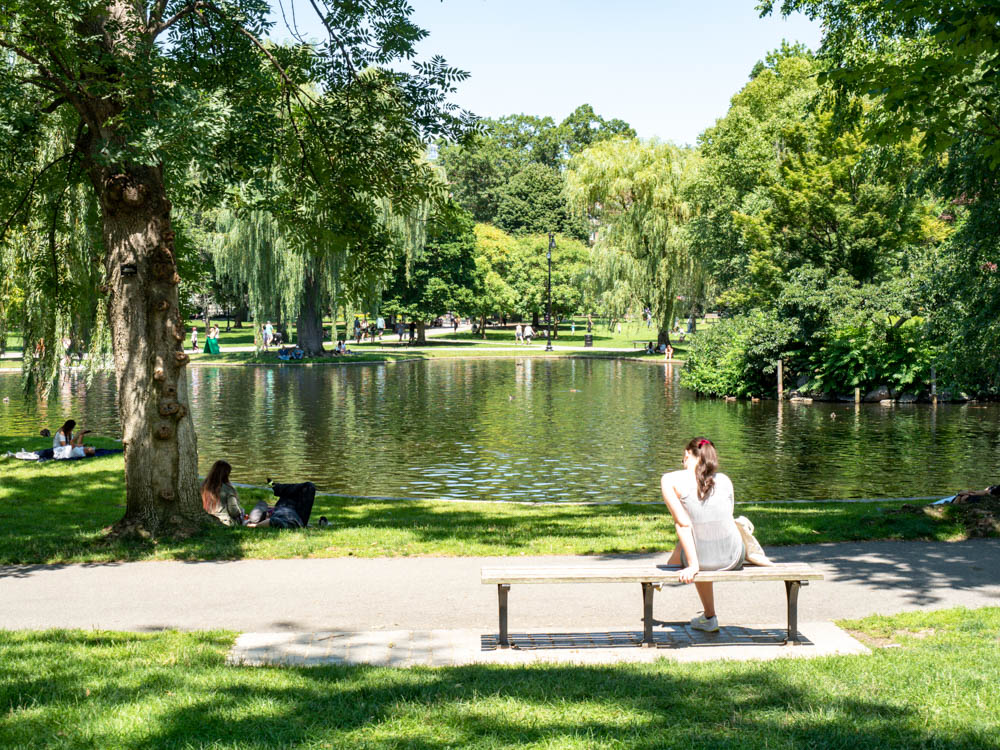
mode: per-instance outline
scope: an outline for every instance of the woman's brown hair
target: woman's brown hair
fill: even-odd
[[[221,509],[220,489],[223,483],[228,483],[231,471],[231,466],[227,461],[219,460],[214,463],[201,487],[201,497],[204,510],[209,513],[216,513]]]
[[[698,488],[697,492],[699,500],[704,502],[714,489],[714,477],[718,469],[718,455],[714,444],[706,438],[696,437],[690,440],[686,447],[686,451],[699,460],[695,472]]]

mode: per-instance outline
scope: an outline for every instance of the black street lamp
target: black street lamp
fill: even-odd
[[[548,236],[549,241],[547,255],[548,267],[547,298],[547,321],[548,325],[547,334],[547,341],[545,351],[553,351],[551,342],[552,332],[552,322],[551,289],[551,269],[552,251],[555,246],[555,242],[554,233],[550,232]]]

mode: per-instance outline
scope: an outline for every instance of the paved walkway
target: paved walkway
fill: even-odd
[[[383,644],[377,663],[423,659],[427,649],[418,645],[452,630],[449,664],[460,654],[473,653],[493,661],[540,658],[565,659],[575,650],[597,660],[627,650],[616,646],[588,647],[582,640],[641,630],[641,598],[638,586],[599,584],[513,586],[510,596],[511,633],[547,639],[554,634],[570,634],[568,647],[524,650],[534,657],[492,650],[476,639],[497,633],[496,588],[479,583],[480,567],[510,562],[512,558],[424,558],[249,560],[220,562],[159,562],[0,567],[0,628],[96,628],[138,631],[221,628],[243,631],[242,654],[250,663],[271,640],[289,644],[288,657],[352,661],[359,652],[316,650],[331,645],[315,634],[335,634],[345,646],[366,639]],[[1000,539],[950,543],[892,542],[822,544],[769,550],[778,561],[809,561],[823,570],[827,579],[803,589],[798,603],[801,628],[818,648],[782,649],[782,655],[818,653],[829,644],[840,651],[829,632],[812,628],[830,620],[924,608],[1000,606]],[[654,616],[662,622],[657,631],[675,646],[650,650],[657,655],[700,652],[723,656],[722,646],[740,647],[741,627],[760,640],[784,622],[784,593],[782,583],[718,585],[717,594],[723,631],[710,649],[692,646],[685,652],[678,628],[700,608],[692,586],[671,586],[656,595]],[[518,563],[592,564],[594,557],[518,558]],[[407,658],[392,652],[389,644],[407,644]],[[657,556],[627,556],[632,560],[651,560]],[[632,653],[621,658],[653,658]],[[768,656],[758,647],[755,656]]]

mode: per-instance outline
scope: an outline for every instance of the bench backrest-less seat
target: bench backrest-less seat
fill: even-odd
[[[588,565],[567,566],[551,565],[502,565],[483,567],[481,571],[481,583],[497,585],[499,604],[499,646],[506,647],[510,646],[507,625],[507,603],[510,586],[514,584],[619,583],[638,583],[642,586],[644,631],[641,646],[653,646],[653,593],[660,585],[679,583],[678,575],[680,567],[643,563],[615,562],[596,562]],[[787,644],[799,643],[797,628],[797,600],[800,587],[813,580],[823,580],[823,573],[806,563],[778,563],[772,566],[747,566],[737,571],[699,571],[696,581],[726,583],[777,581],[785,582],[788,623]]]

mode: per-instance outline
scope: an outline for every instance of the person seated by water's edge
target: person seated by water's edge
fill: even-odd
[[[679,543],[670,556],[667,565],[682,566],[677,576],[682,583],[694,583],[705,611],[691,620],[691,628],[709,632],[717,631],[719,626],[714,600],[713,583],[696,581],[697,573],[702,570],[740,570],[746,560],[746,548],[734,518],[734,492],[732,483],[728,476],[717,472],[718,456],[714,444],[706,438],[692,438],[685,448],[683,456],[684,469],[663,474],[661,481],[662,496],[674,520]]]
[[[655,352],[654,345],[652,341],[650,341],[647,345],[645,351],[646,354],[654,354]]]
[[[53,458],[58,459],[81,458],[95,455],[95,448],[91,446],[85,446],[82,442],[84,434],[89,434],[90,430],[82,430],[76,435],[72,434],[77,422],[72,419],[68,419],[55,435],[53,439]]]
[[[227,461],[219,460],[214,463],[201,487],[201,497],[204,510],[226,526],[245,526],[249,528],[301,528],[308,524],[315,496],[315,486],[310,482],[298,484],[273,484],[272,489],[279,499],[273,509],[263,500],[258,501],[249,515],[245,514],[239,502],[238,494],[230,482],[231,466]],[[322,517],[319,525],[325,525],[326,518]]]
[[[264,528],[268,527],[286,529],[302,528],[308,526],[316,491],[315,485],[310,482],[291,484],[273,483],[269,478],[268,482],[274,494],[279,498],[273,509],[263,500],[259,501],[249,515],[246,525],[251,528]],[[324,526],[328,523],[326,517],[320,517],[319,526]]]
[[[201,497],[204,510],[226,526],[241,526],[246,524],[246,517],[239,503],[238,495],[235,489],[230,483],[231,466],[228,462],[220,460],[214,463],[201,487]]]

